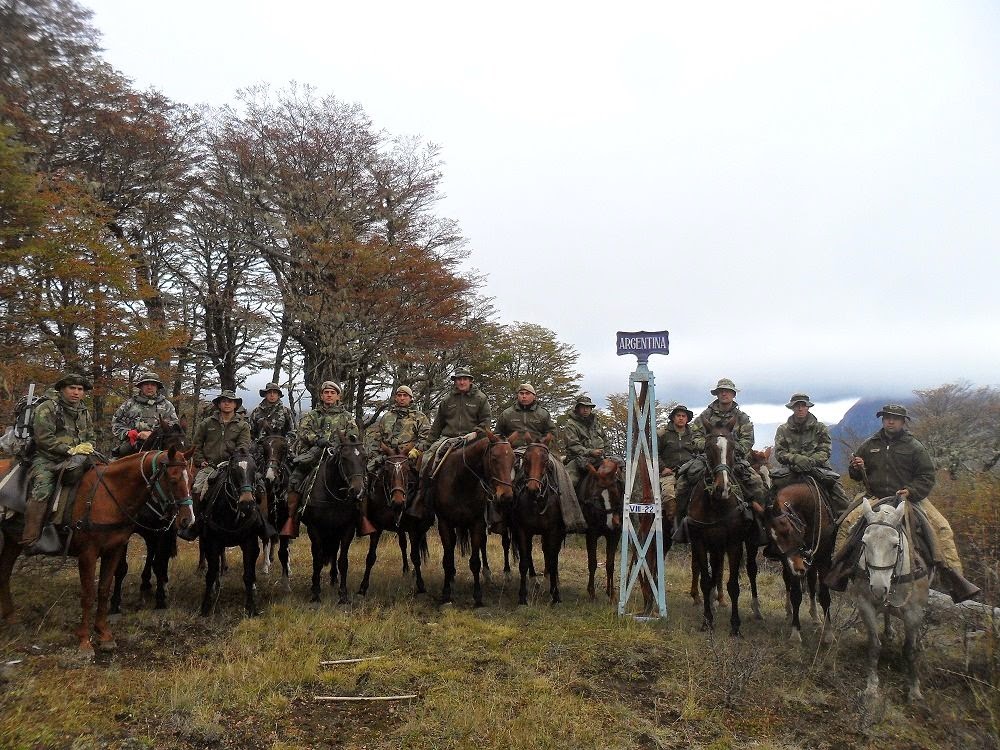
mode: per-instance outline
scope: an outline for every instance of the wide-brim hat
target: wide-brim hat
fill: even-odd
[[[903,405],[897,404],[886,404],[881,410],[877,412],[876,417],[880,418],[887,415],[901,417],[907,420],[912,419],[907,415],[907,410]]]
[[[471,373],[468,368],[460,367],[451,375],[451,380],[455,381],[459,378],[464,377],[469,378],[470,380],[474,379]]]
[[[794,409],[794,406],[798,403],[804,403],[808,407],[813,407],[814,403],[810,400],[809,396],[803,393],[795,393],[790,397],[789,401],[786,405],[786,408],[790,409]]]
[[[60,390],[64,387],[71,385],[81,386],[86,390],[92,390],[92,384],[90,380],[81,374],[75,373],[64,373],[57,382],[53,385],[53,389]]]
[[[537,395],[534,387],[529,383],[524,383],[519,385],[516,392],[527,391],[533,395]]]
[[[395,391],[395,395],[403,393],[413,398],[414,394],[412,390],[409,386],[404,385],[400,385]]]
[[[596,404],[592,401],[590,397],[586,395],[579,395],[576,399],[574,408],[581,406],[596,407]]]
[[[267,383],[264,389],[259,390],[259,394],[262,398],[266,396],[267,392],[272,391],[277,391],[279,394],[279,398],[283,398],[284,394],[282,390],[278,384],[274,383]]]
[[[155,373],[148,371],[139,374],[136,383],[136,387],[140,387],[145,383],[154,383],[160,388],[164,387],[163,383]]]
[[[339,384],[334,381],[324,381],[321,385],[320,389],[320,393],[327,389],[332,389],[338,392],[338,394],[342,394],[342,388]]]
[[[219,395],[212,399],[212,404],[217,407],[219,406],[219,400],[226,399],[236,402],[236,409],[242,407],[243,402],[242,398],[239,398],[233,390],[223,390]]]
[[[693,412],[689,408],[682,404],[679,404],[673,408],[668,415],[668,419],[672,420],[677,412],[683,412],[687,415],[689,423],[693,420],[694,416]]]
[[[711,395],[717,396],[720,390],[729,390],[735,393],[738,393],[738,389],[732,380],[725,378],[721,378],[718,382],[715,388],[710,391]]]

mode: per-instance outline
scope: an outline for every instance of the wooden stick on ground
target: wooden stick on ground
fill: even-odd
[[[405,694],[407,695],[385,696],[314,696],[314,700],[318,701],[337,702],[361,702],[390,701],[410,699],[414,699],[420,697],[416,694]]]
[[[320,666],[329,666],[333,665],[357,663],[370,660],[376,660],[383,659],[385,656],[372,656],[368,657],[354,658],[335,660],[319,661]]]

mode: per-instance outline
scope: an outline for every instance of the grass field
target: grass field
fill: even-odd
[[[0,748],[288,748],[855,748],[997,748],[998,675],[995,639],[989,634],[966,635],[951,622],[929,624],[923,664],[924,704],[905,704],[899,638],[884,650],[881,668],[884,702],[862,706],[864,637],[848,600],[835,594],[836,643],[820,647],[817,630],[805,612],[803,644],[788,641],[780,574],[761,573],[763,622],[751,620],[748,595],[743,601],[743,638],[728,636],[728,607],[718,614],[715,634],[700,632],[701,614],[690,599],[686,548],[671,552],[668,567],[668,620],[650,625],[619,617],[605,599],[590,603],[586,594],[586,557],[580,539],[573,538],[562,554],[562,605],[550,606],[544,577],[531,586],[529,607],[516,606],[517,578],[504,579],[498,541],[490,540],[493,582],[486,587],[486,608],[472,610],[468,564],[460,562],[455,604],[439,608],[440,548],[432,531],[431,557],[424,569],[430,594],[414,596],[411,578],[402,577],[395,537],[384,538],[369,595],[338,607],[324,580],[324,605],[312,609],[307,603],[311,563],[305,538],[293,544],[292,593],[281,593],[273,577],[259,579],[264,616],[244,619],[239,563],[233,550],[216,614],[208,619],[197,616],[203,582],[196,572],[197,547],[186,544],[172,566],[171,609],[157,613],[139,598],[137,571],[126,581],[125,616],[114,625],[119,649],[93,663],[79,663],[71,630],[79,618],[75,561],[27,560],[15,572],[14,592],[22,622],[0,629]],[[319,695],[379,696],[413,693],[416,700],[354,704],[317,702]],[[368,544],[354,543],[350,588],[356,591]],[[384,658],[325,668],[319,661],[367,656]],[[142,541],[134,537],[130,560],[135,572],[141,565]]]

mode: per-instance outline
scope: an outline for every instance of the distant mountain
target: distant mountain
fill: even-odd
[[[832,451],[831,464],[836,471],[846,474],[849,457],[858,445],[881,428],[881,420],[874,415],[887,403],[900,403],[908,407],[913,403],[914,399],[900,399],[896,397],[870,397],[861,399],[845,413],[840,422],[830,428],[832,443]]]

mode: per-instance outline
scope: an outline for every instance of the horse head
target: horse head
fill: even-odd
[[[764,510],[764,522],[777,549],[785,558],[792,573],[799,577],[804,577],[819,547],[821,518],[818,514],[824,513],[821,499],[815,495],[809,485],[800,483],[787,486],[780,490],[774,503]]]
[[[396,514],[401,513],[405,506],[411,473],[411,466],[408,454],[414,443],[409,442],[395,448],[381,441],[380,450],[385,457],[376,480],[382,489],[388,504]]]
[[[259,437],[257,442],[262,460],[267,466],[264,476],[265,481],[272,483],[280,478],[283,466],[287,457],[289,448],[287,439],[281,434],[264,434]]]
[[[550,454],[549,445],[553,436],[549,434],[540,439],[535,433],[527,432],[524,437],[529,441],[521,458],[521,471],[525,488],[530,495],[537,501],[542,498],[544,494],[543,490],[547,482]]]
[[[492,490],[495,497],[498,501],[510,501],[514,498],[512,489],[514,466],[514,453],[510,442],[486,428],[484,432],[488,440],[483,456],[483,464],[486,480],[492,484]]]
[[[735,415],[720,425],[712,425],[708,419],[702,420],[706,432],[705,451],[711,474],[711,496],[718,500],[725,500],[729,498],[731,486],[733,482],[732,474],[735,463],[735,442],[733,438],[733,431],[738,423]]]
[[[359,501],[365,490],[366,458],[363,446],[358,437],[352,434],[348,435],[343,429],[337,432],[338,443],[329,449],[333,458],[331,470],[337,470],[346,487],[348,500]]]
[[[858,565],[867,575],[871,597],[880,605],[885,604],[891,592],[894,578],[909,571],[909,553],[902,527],[906,509],[906,502],[902,502],[895,509],[889,504],[883,504],[876,512],[866,496],[861,503],[867,524],[862,537],[862,552]]]
[[[170,503],[175,514],[174,523],[178,529],[186,529],[194,523],[195,519],[191,494],[191,477],[189,462],[194,452],[194,448],[183,451],[174,446],[167,449],[166,463],[162,465],[162,473],[163,481],[159,484],[156,476],[157,472],[154,461],[153,476],[150,482],[154,496],[158,494]]]
[[[624,479],[622,475],[622,464],[610,457],[603,457],[596,467],[590,463],[585,466],[591,479],[593,490],[587,493],[588,498],[591,494],[600,496],[608,512],[608,528],[616,530],[621,528],[622,520],[622,505],[624,501]],[[615,498],[613,503],[610,498]]]
[[[255,491],[257,472],[257,467],[250,450],[241,447],[236,449],[229,460],[227,475],[227,483],[239,493],[237,501],[240,506],[256,504]]]

